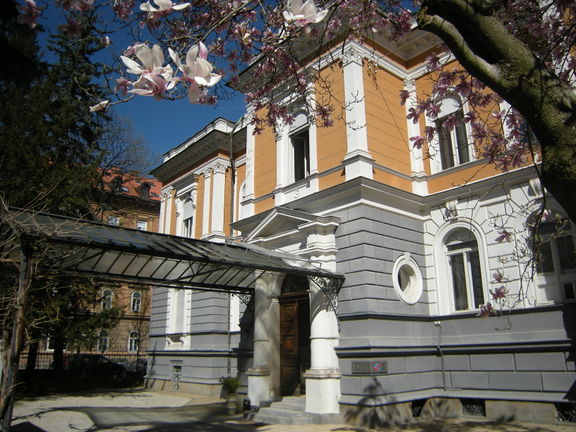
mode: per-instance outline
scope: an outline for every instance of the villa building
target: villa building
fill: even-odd
[[[239,376],[252,407],[264,407],[287,396],[303,395],[305,411],[318,419],[380,407],[388,415],[411,417],[422,410],[442,414],[483,413],[492,418],[514,417],[526,420],[554,421],[576,396],[575,332],[576,248],[573,226],[551,196],[546,196],[547,220],[540,224],[539,262],[533,262],[532,231],[545,194],[531,165],[503,173],[487,162],[473,144],[468,123],[441,133],[427,146],[415,149],[409,138],[424,134],[428,119],[406,120],[408,106],[401,106],[399,95],[405,89],[414,96],[426,94],[431,84],[423,61],[438,42],[430,35],[416,31],[398,43],[382,37],[373,47],[350,39],[326,51],[309,65],[329,86],[334,98],[347,106],[342,117],[335,116],[333,127],[319,127],[296,92],[286,92],[280,100],[292,109],[294,121],[256,134],[250,120],[253,106],[238,123],[218,118],[168,153],[153,173],[163,184],[158,232],[218,242],[242,241],[250,247],[291,254],[296,262],[302,259],[336,275],[335,282],[294,274],[262,274],[252,295],[161,287],[154,289],[151,313],[148,383],[155,388],[219,395],[221,376]],[[486,318],[479,316],[497,290],[506,293],[504,313]],[[461,109],[460,101],[448,96],[441,104],[441,119]],[[312,87],[306,96],[313,99],[321,89]]]

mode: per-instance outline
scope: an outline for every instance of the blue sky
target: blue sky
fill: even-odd
[[[234,99],[221,101],[215,106],[207,106],[190,104],[187,99],[172,101],[165,100],[157,101],[150,97],[143,97],[139,96],[126,103],[115,105],[115,110],[119,115],[129,118],[134,124],[137,133],[143,136],[147,145],[153,153],[160,155],[179,145],[217,117],[222,117],[235,122],[245,112],[243,95],[238,94]]]
[[[171,101],[166,100],[158,101],[150,97],[136,96],[129,102],[114,105],[114,111],[121,116],[130,119],[134,125],[135,132],[143,137],[147,146],[153,155],[159,157],[166,152],[177,146],[197,132],[217,117],[222,117],[232,121],[238,120],[245,111],[244,98],[242,94],[237,93],[230,99],[222,100],[215,106],[192,105],[186,99]],[[64,21],[62,10],[54,5],[54,0],[49,0],[45,2],[38,2],[44,9],[40,23],[47,29],[54,29]],[[109,51],[103,51],[101,55],[97,56],[97,61],[110,62],[110,53],[119,53],[135,41],[125,33],[116,32],[110,35],[112,42]],[[46,31],[38,34],[41,47],[45,47],[47,35]],[[103,22],[111,18],[111,10],[104,8]],[[49,52],[44,51],[45,57],[48,61],[52,61],[53,57]]]

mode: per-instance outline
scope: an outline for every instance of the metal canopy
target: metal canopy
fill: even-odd
[[[46,240],[50,245],[47,259],[41,261],[48,273],[77,276],[84,276],[107,280],[165,287],[240,293],[249,293],[253,291],[256,281],[264,272],[294,274],[307,276],[337,292],[341,286],[344,279],[342,275],[319,269],[303,258],[290,254],[273,251],[239,242],[216,243],[113,226],[43,213],[36,213],[15,209],[10,209],[19,233],[35,240]]]

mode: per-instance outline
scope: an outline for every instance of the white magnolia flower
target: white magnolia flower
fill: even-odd
[[[157,6],[156,8],[150,0],[140,5],[141,10],[149,13],[149,18],[153,18],[159,15],[163,14],[167,14],[175,10],[175,11],[182,10],[190,6],[190,3],[175,4],[170,0],[154,0],[154,2]]]
[[[207,60],[208,54],[208,50],[204,44],[200,42],[189,49],[186,55],[186,63],[182,64],[178,54],[169,48],[169,53],[174,62],[183,75],[180,80],[189,83],[188,97],[191,103],[196,103],[203,93],[203,87],[209,87],[213,86],[219,82],[221,78],[221,74],[216,74],[212,72],[214,66]]]
[[[109,105],[110,103],[110,101],[108,100],[104,100],[91,107],[90,108],[90,112],[94,112],[105,111]]]
[[[136,44],[133,49],[134,51],[134,55],[140,60],[141,64],[132,59],[125,56],[120,56],[123,62],[128,68],[126,72],[139,75],[145,72],[153,72],[162,69],[164,70],[169,69],[171,73],[171,69],[169,66],[163,67],[164,59],[164,55],[160,45],[154,45],[151,50],[146,44]]]
[[[173,77],[173,69],[169,66],[164,66],[164,55],[160,45],[154,45],[151,50],[146,44],[138,44],[134,46],[134,55],[139,59],[141,63],[139,63],[129,57],[121,56],[122,60],[127,67],[127,72],[133,74],[140,75],[139,79],[133,84],[133,89],[128,92],[146,96],[153,96],[158,99],[161,99],[165,92],[172,89],[176,83]]]
[[[318,11],[313,0],[306,0],[303,4],[302,0],[288,0],[287,8],[283,13],[284,19],[289,23],[296,23],[303,26],[310,24],[318,23],[324,19],[328,11],[326,10]]]

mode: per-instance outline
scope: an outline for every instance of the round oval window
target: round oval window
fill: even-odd
[[[395,290],[403,301],[409,304],[416,304],[421,297],[423,288],[422,277],[420,270],[416,262],[411,258],[409,254],[404,254],[396,260],[393,269],[393,282]]]

